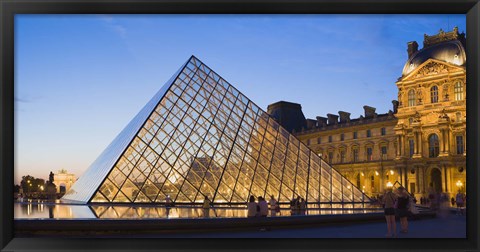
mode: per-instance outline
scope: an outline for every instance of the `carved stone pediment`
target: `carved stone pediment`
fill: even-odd
[[[433,75],[441,73],[448,73],[449,71],[449,67],[443,64],[438,63],[434,62],[430,62],[417,71],[415,77],[418,78],[426,76]]]
[[[430,59],[425,62],[419,66],[413,71],[403,78],[402,77],[402,81],[414,79],[418,79],[426,77],[434,76],[438,74],[445,74],[451,72],[455,72],[462,68],[462,67],[458,66],[445,62],[433,59]]]

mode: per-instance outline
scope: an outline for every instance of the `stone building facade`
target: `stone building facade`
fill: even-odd
[[[314,119],[307,119],[299,125],[305,125],[300,131],[293,130],[296,136],[368,195],[375,196],[383,193],[387,183],[400,183],[418,198],[426,196],[432,191],[446,193],[451,196],[459,190],[465,191],[466,181],[466,84],[466,74],[465,33],[460,34],[456,28],[449,32],[442,31],[432,36],[425,35],[422,49],[418,51],[418,44],[414,41],[407,43],[408,59],[396,83],[398,90],[398,100],[392,100],[393,109],[384,114],[377,114],[374,107],[364,106],[364,115],[351,120],[349,112],[339,111],[338,115],[332,114]],[[281,114],[281,108],[288,107],[290,118],[304,118],[300,105],[282,101],[269,106],[269,113],[282,124],[293,124],[275,116]]]
[[[57,193],[64,193],[69,190],[75,181],[77,180],[74,174],[68,173],[68,171],[64,169],[62,169],[58,171],[58,172],[54,174],[54,183],[56,186]]]

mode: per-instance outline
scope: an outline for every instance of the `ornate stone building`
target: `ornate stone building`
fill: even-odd
[[[364,106],[365,115],[350,120],[350,113],[342,111],[337,115],[329,114],[325,117],[317,117],[316,120],[308,119],[296,125],[304,125],[301,131],[292,130],[297,137],[343,174],[347,178],[369,195],[382,194],[387,183],[399,182],[418,198],[425,196],[431,191],[454,194],[459,190],[464,190],[466,174],[466,156],[465,139],[466,112],[465,33],[459,34],[457,29],[450,32],[441,31],[433,36],[424,35],[423,49],[418,50],[418,44],[414,41],[408,43],[408,58],[401,75],[396,84],[398,88],[398,100],[392,101],[394,109],[384,114],[377,114],[374,107]],[[293,124],[280,117],[282,108],[288,107],[289,118],[304,118],[300,105],[281,101],[269,106],[268,112],[282,124]],[[298,116],[291,115],[295,109]]]
[[[69,190],[75,181],[77,180],[74,174],[72,174],[68,173],[66,169],[62,169],[55,173],[54,176],[54,185],[55,183],[57,189],[57,193],[64,193]]]
[[[409,190],[417,195],[423,195],[431,190],[449,193],[454,193],[465,188],[466,168],[466,134],[466,74],[465,33],[459,34],[457,29],[450,32],[440,31],[437,35],[431,36],[425,35],[422,50],[417,51],[418,46],[415,41],[408,43],[408,50],[409,58],[405,65],[401,77],[397,80],[399,106],[397,115],[398,121],[394,131],[401,148],[398,150],[395,162],[397,170],[402,171],[408,175],[402,178],[402,184],[407,185]]]

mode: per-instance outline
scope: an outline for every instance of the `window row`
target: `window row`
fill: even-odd
[[[372,137],[372,131],[371,129],[367,129],[365,132],[365,136],[368,138]],[[387,133],[387,131],[385,127],[381,127],[383,128],[380,128],[380,134],[381,136],[385,136]],[[350,139],[358,139],[358,131],[354,131],[353,133],[352,131],[352,138]],[[344,141],[345,139],[345,133],[341,133],[339,136],[340,141]],[[317,138],[316,139],[316,144],[322,144],[322,138],[321,136]],[[308,146],[312,144],[310,137],[309,139],[306,139],[305,142]],[[333,141],[333,136],[329,135],[331,136],[328,136],[328,143],[332,143]]]
[[[439,156],[440,152],[440,143],[439,138],[437,134],[431,134],[428,138],[428,157],[432,158],[437,157]],[[454,139],[455,139],[455,148],[452,152],[459,155],[464,153],[464,144],[463,135],[456,135]],[[415,153],[415,143],[414,139],[409,139],[408,142],[409,156],[412,157]]]
[[[374,155],[374,147],[371,145],[366,146],[363,148],[360,148],[357,146],[350,148],[350,151],[347,155],[347,149],[342,148],[338,150],[328,150],[325,154],[320,151],[319,155],[324,156],[327,161],[331,164],[339,164],[351,162],[354,163],[365,161],[386,160],[389,158],[393,158],[393,155],[388,156],[388,147],[386,144],[382,144],[379,148],[379,153]],[[359,152],[362,149],[362,153]],[[334,157],[336,153],[336,158]],[[362,156],[362,159],[359,157]]]
[[[454,99],[455,101],[459,101],[464,99],[464,86],[462,82],[461,81],[457,81],[454,86]],[[422,97],[421,92],[417,98],[417,95],[415,89],[410,89],[408,92],[408,105],[409,107],[416,106],[417,104],[417,99],[421,102]],[[438,86],[435,85],[430,88],[429,95],[430,99],[430,103],[438,103],[439,101],[439,90]],[[444,95],[446,100],[448,100],[448,93]]]

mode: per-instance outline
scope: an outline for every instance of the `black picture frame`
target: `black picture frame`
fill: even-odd
[[[392,1],[376,0],[252,0],[245,1],[225,0],[150,0],[118,0],[96,1],[90,0],[75,1],[63,0],[2,0],[0,4],[1,26],[1,48],[0,67],[1,71],[0,110],[1,115],[0,132],[1,192],[0,197],[1,207],[0,248],[4,251],[29,250],[130,250],[134,251],[145,250],[227,250],[232,249],[251,250],[371,250],[375,249],[386,250],[467,250],[472,251],[479,250],[478,192],[480,192],[478,166],[480,156],[478,146],[480,140],[478,132],[479,124],[479,78],[480,4],[478,0],[396,0]],[[14,158],[14,14],[42,14],[145,14],[178,13],[191,14],[195,13],[210,14],[226,13],[235,14],[271,14],[275,13],[310,14],[439,14],[466,14],[467,18],[467,134],[468,138],[467,145],[467,192],[469,196],[469,207],[467,215],[467,239],[348,239],[347,241],[334,239],[250,239],[193,239],[186,242],[174,239],[100,239],[90,238],[80,239],[26,238],[15,238],[13,232],[13,213],[12,189]]]

